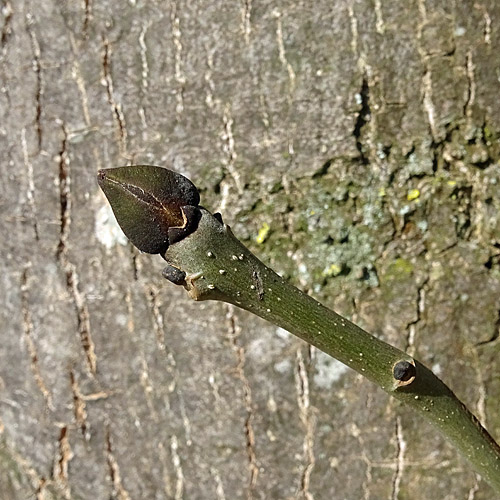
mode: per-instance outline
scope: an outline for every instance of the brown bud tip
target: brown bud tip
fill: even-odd
[[[416,374],[416,370],[415,365],[408,361],[404,360],[396,363],[393,368],[393,373],[394,379],[398,382],[398,386],[409,385],[415,378]]]
[[[187,178],[173,171],[158,166],[140,165],[106,169],[98,171],[97,178],[99,185],[106,195],[118,222],[125,234],[136,247],[143,252],[164,254],[170,244],[175,243],[168,238],[170,233],[176,242],[196,230],[199,219],[198,205],[200,200],[198,190]]]

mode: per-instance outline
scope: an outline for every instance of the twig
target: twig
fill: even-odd
[[[443,382],[419,361],[368,333],[288,283],[254,256],[234,235],[218,214],[214,215],[199,205],[196,188],[183,176],[162,168],[149,166],[145,167],[124,167],[99,171],[99,182],[110,202],[125,233],[140,250],[160,254],[169,264],[162,275],[176,284],[184,286],[193,300],[221,300],[245,309],[287,330],[352,368],[429,420],[468,459],[471,464],[494,489],[500,493],[500,447],[465,406]],[[160,244],[152,250],[144,236],[149,231]]]

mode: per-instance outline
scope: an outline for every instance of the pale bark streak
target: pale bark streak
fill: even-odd
[[[142,76],[141,83],[143,92],[147,94],[149,75],[149,68],[147,54],[147,46],[145,40],[147,32],[150,26],[149,22],[143,24],[143,26],[138,39],[139,44],[141,61],[142,69]]]
[[[91,334],[89,314],[86,300],[79,288],[79,278],[76,266],[68,257],[68,239],[70,230],[72,202],[71,187],[71,176],[70,163],[67,148],[67,132],[63,122],[62,128],[63,136],[59,153],[59,174],[58,178],[60,211],[60,232],[56,255],[61,267],[65,274],[67,287],[72,297],[76,311],[80,340],[85,356],[86,365],[91,376],[95,376],[97,369],[97,359],[95,351],[95,345]]]
[[[475,70],[475,66],[472,57],[472,51],[468,51],[466,57],[466,72],[468,84],[467,94],[465,103],[464,108],[464,115],[469,119],[471,119],[473,110],[473,106],[475,102],[476,96],[476,87]]]
[[[415,320],[410,322],[407,326],[408,335],[406,341],[405,352],[413,356],[415,354],[416,346],[416,338],[417,328],[422,326],[421,322],[425,321],[424,313],[425,315],[426,301],[426,288],[429,281],[428,274],[423,282],[419,286],[417,291]]]
[[[418,8],[420,16],[420,20],[417,27],[417,34],[418,50],[420,57],[421,63],[424,69],[423,76],[421,82],[421,95],[423,108],[427,116],[427,120],[429,124],[429,128],[432,138],[435,143],[439,143],[439,133],[436,122],[436,111],[433,99],[433,92],[432,71],[429,62],[429,56],[422,45],[423,30],[428,20],[425,0],[418,0]]]
[[[102,57],[103,79],[106,90],[109,103],[115,125],[116,139],[118,143],[120,155],[126,158],[128,157],[127,148],[127,132],[126,125],[121,103],[115,98],[114,84],[111,73],[111,46],[108,39],[104,36],[103,41],[103,52]]]
[[[233,124],[234,122],[231,113],[230,106],[226,105],[224,109],[222,120],[223,122],[223,131],[221,135],[222,145],[222,149],[226,156],[225,163],[228,171],[234,180],[237,190],[240,195],[244,193],[244,187],[239,173],[235,165],[235,162],[237,158],[237,154],[235,148],[235,141],[233,133]]]
[[[28,269],[32,266],[30,261],[23,270],[21,280],[21,296],[23,323],[24,337],[30,359],[31,370],[38,387],[43,396],[47,406],[52,411],[56,410],[53,404],[53,397],[46,384],[40,370],[39,363],[39,358],[36,345],[34,339],[34,329],[30,307],[28,273]]]
[[[476,474],[476,479],[473,485],[469,490],[467,500],[474,500],[475,498],[475,494],[479,491],[480,477],[477,475]]]
[[[207,47],[207,60],[206,64],[207,68],[204,74],[204,79],[206,83],[206,93],[205,102],[208,108],[211,110],[215,107],[214,97],[215,85],[213,79],[214,55],[213,50]]]
[[[84,39],[88,38],[88,31],[90,23],[92,19],[92,0],[84,0],[84,17],[82,25],[82,35]]]
[[[176,392],[179,399],[179,410],[185,433],[186,443],[189,447],[191,444],[191,424],[186,412],[183,393],[178,384],[180,377],[176,361],[173,353],[165,343],[165,330],[163,316],[161,312],[162,304],[159,297],[159,290],[152,285],[146,285],[145,290],[146,296],[151,310],[158,348],[165,353],[167,362],[167,372],[171,373],[172,378],[168,388],[170,393]],[[167,399],[168,408],[171,409],[169,399]]]
[[[82,75],[80,64],[78,58],[78,54],[77,45],[73,34],[69,33],[70,42],[74,58],[73,62],[72,71],[72,76],[76,83],[81,97],[83,117],[86,125],[89,129],[91,126],[91,121],[88,100],[88,95],[86,89],[85,82]]]
[[[174,497],[174,485],[172,484],[172,480],[168,471],[170,467],[167,450],[161,440],[158,444],[158,450],[159,460],[162,465],[161,482],[166,497],[170,499]]]
[[[184,72],[182,33],[180,27],[180,20],[178,16],[178,11],[179,7],[176,1],[172,1],[171,20],[172,33],[174,48],[174,77],[178,87],[176,91],[176,100],[177,98],[176,113],[179,115],[183,113],[184,109],[184,90],[186,83],[186,76]]]
[[[358,440],[361,448],[361,458],[366,466],[365,472],[365,476],[362,484],[363,494],[363,500],[369,500],[371,496],[370,488],[373,481],[373,477],[372,472],[374,465],[372,461],[369,457],[367,451],[367,447],[362,435],[361,431],[357,425],[353,422],[350,427],[350,432],[353,437]],[[391,466],[393,465],[391,462]]]
[[[241,11],[241,27],[247,46],[250,42],[251,26],[252,0],[243,0]]]
[[[140,382],[142,387],[143,387],[145,399],[152,418],[154,422],[158,422],[158,414],[155,409],[154,405],[153,400],[154,389],[153,384],[149,375],[149,368],[146,359],[142,355],[141,363],[142,369],[140,373]]]
[[[405,467],[405,460],[406,442],[403,435],[401,420],[401,416],[396,418],[396,437],[397,447],[396,468],[395,473],[393,477],[392,488],[391,500],[398,500],[400,491],[401,482],[403,475]]]
[[[385,25],[382,12],[382,4],[381,0],[375,0],[375,5],[376,23],[376,27],[377,33],[381,34],[381,35],[385,34]]]
[[[132,500],[127,490],[123,486],[120,472],[120,468],[114,455],[109,427],[109,425],[106,430],[106,439],[105,448],[109,474],[112,487],[111,498],[114,500]]]
[[[35,188],[33,168],[28,151],[26,136],[26,129],[22,127],[21,134],[21,144],[26,172],[28,185],[26,195],[34,232],[35,240],[39,241],[39,234],[37,216],[37,208],[35,198]]]
[[[485,5],[478,3],[474,3],[474,8],[480,10],[483,14],[484,27],[483,28],[484,43],[487,45],[491,45],[492,22],[492,18]]]
[[[178,452],[178,441],[175,435],[171,437],[171,442],[170,451],[171,449],[172,462],[176,476],[176,480],[174,498],[176,500],[182,500],[184,492],[184,484],[185,480],[181,462]]]
[[[279,57],[281,63],[286,70],[288,74],[289,82],[289,93],[288,98],[290,102],[295,91],[296,79],[296,74],[291,64],[287,59],[286,50],[284,42],[283,35],[282,13],[278,10],[274,10],[273,15],[276,20],[276,39],[278,47]]]
[[[30,38],[33,58],[32,61],[33,70],[36,77],[35,100],[35,127],[37,138],[38,152],[40,152],[42,148],[42,127],[41,123],[42,113],[42,98],[44,91],[44,84],[42,76],[41,57],[41,52],[40,47],[34,28],[35,21],[32,13],[29,11],[26,15],[26,28]]]
[[[303,451],[305,462],[302,470],[300,482],[300,491],[297,497],[307,500],[314,500],[314,495],[309,491],[311,474],[315,464],[314,447],[315,422],[314,409],[311,408],[309,396],[309,379],[301,348],[298,348],[296,354],[296,383],[297,401],[299,409],[299,416],[305,431],[303,443]],[[314,349],[310,345],[309,350]]]
[[[163,316],[160,309],[161,305],[159,297],[159,290],[153,285],[147,284],[144,289],[152,315],[153,320],[153,325],[158,347],[162,352],[166,350]],[[175,367],[175,361],[172,355],[170,360],[172,364],[172,367]]]
[[[350,22],[351,34],[351,50],[354,56],[359,57],[358,46],[358,38],[359,40],[358,31],[358,24],[356,16],[355,17],[353,6],[349,2],[348,7],[348,14]]]
[[[216,496],[217,500],[226,500],[225,492],[224,491],[223,484],[222,480],[218,471],[215,467],[210,468],[210,472],[215,481],[216,485]]]
[[[64,424],[61,428],[58,443],[57,455],[54,464],[52,476],[55,484],[61,492],[64,498],[69,500],[72,498],[70,481],[68,473],[69,463],[73,457],[73,453],[69,441],[69,428]]]
[[[73,400],[73,412],[76,423],[82,434],[83,438],[87,441],[89,441],[91,435],[89,426],[87,420],[86,404],[84,396],[81,392],[77,378],[73,370],[70,370],[70,381]]]
[[[487,397],[487,391],[484,379],[481,361],[481,358],[478,351],[477,346],[471,346],[471,352],[473,360],[473,364],[476,374],[476,381],[475,386],[477,394],[477,399],[475,407],[475,414],[482,425],[486,427],[487,425],[486,405]]]
[[[226,318],[228,322],[229,329],[228,336],[237,359],[236,374],[243,386],[243,404],[246,411],[246,417],[244,423],[246,442],[246,450],[248,459],[249,475],[249,480],[247,492],[247,497],[249,500],[253,499],[253,492],[257,483],[258,473],[258,469],[255,448],[255,442],[253,424],[254,415],[252,395],[252,391],[247,377],[245,373],[245,352],[244,347],[239,344],[238,339],[241,328],[237,325],[232,306],[226,306]]]

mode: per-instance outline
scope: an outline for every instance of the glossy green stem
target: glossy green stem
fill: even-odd
[[[254,256],[233,234],[228,226],[222,223],[203,208],[199,228],[187,237],[171,246],[166,253],[165,261],[186,273],[186,288],[194,300],[222,300],[247,310],[287,330],[352,368],[379,386],[392,396],[404,402],[413,410],[420,413],[428,420],[460,451],[476,470],[496,491],[500,494],[500,447],[465,406],[442,381],[427,368],[407,354],[373,336],[288,283]],[[416,367],[416,376],[406,385],[393,377],[394,364],[407,360]]]

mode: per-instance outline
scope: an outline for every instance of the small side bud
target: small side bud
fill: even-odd
[[[179,269],[173,266],[169,265],[163,269],[162,274],[163,277],[174,284],[179,285],[186,285],[186,273]]]
[[[394,364],[393,371],[393,376],[395,380],[395,388],[399,387],[406,386],[410,384],[415,380],[416,374],[416,369],[415,364],[410,361],[402,360]]]

